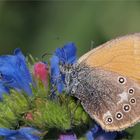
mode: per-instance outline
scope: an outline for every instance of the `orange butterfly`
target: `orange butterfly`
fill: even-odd
[[[72,71],[71,78],[72,86],[71,91],[72,95],[78,98],[83,106],[85,110],[90,116],[92,118],[100,124],[102,128],[108,131],[120,131],[137,123],[140,119],[140,60],[140,33],[124,36],[110,41],[92,50],[84,55],[79,59],[78,64]],[[74,75],[76,72],[77,76],[75,78]]]

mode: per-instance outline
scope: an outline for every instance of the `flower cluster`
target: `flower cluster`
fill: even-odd
[[[64,80],[65,76],[60,71],[59,64],[72,64],[76,63],[77,59],[76,53],[77,49],[74,43],[68,43],[62,48],[57,48],[50,59],[50,66],[48,65],[49,63],[45,62],[38,61],[32,66],[33,70],[28,69],[28,64],[25,57],[20,49],[16,49],[13,55],[8,55],[0,56],[0,100],[1,98],[0,107],[0,111],[4,112],[0,117],[0,122],[4,122],[0,126],[4,126],[0,128],[0,137],[6,140],[38,140],[42,138],[47,139],[47,135],[49,137],[49,128],[54,129],[53,127],[61,129],[60,134],[58,140],[74,140],[79,139],[77,135],[73,133],[66,133],[66,129],[71,129],[71,117],[70,119],[71,110],[75,110],[73,108],[77,106],[74,99],[71,96],[69,104],[64,94],[60,94],[60,98],[59,95],[56,100],[52,100],[50,97],[51,94],[56,96],[55,92],[62,93],[64,90]],[[118,132],[107,133],[101,129],[97,124],[95,127],[88,131],[86,129],[84,135],[82,136],[86,136],[88,140],[93,140],[97,138],[105,140],[115,140]],[[85,125],[87,123],[93,123],[93,121],[89,121],[89,116],[85,113],[80,105],[75,112],[74,121],[74,125],[77,126]],[[9,121],[7,122],[3,119],[6,114]],[[6,112],[3,111],[5,106]],[[12,94],[13,89],[15,91]],[[18,123],[15,127],[15,125],[18,121]],[[46,128],[46,132],[44,131]],[[68,109],[69,107],[70,111]],[[13,126],[10,125],[13,124]]]
[[[63,48],[57,48],[52,57],[50,61],[51,61],[51,80],[52,84],[56,86],[59,93],[63,93],[62,92],[64,88],[64,82],[63,84],[64,80],[63,82],[64,78],[63,75],[60,74],[60,71],[59,66],[60,62],[64,64],[71,64],[75,63],[77,59],[76,54],[76,47],[74,43],[70,43],[66,44]]]
[[[32,82],[32,78],[30,73],[27,67],[27,66],[24,55],[22,53],[20,49],[16,49],[13,55],[9,55],[1,56],[0,59],[0,91],[0,96],[2,99],[2,94],[4,93],[8,93],[11,88],[19,91],[22,90],[24,90],[29,96],[33,94],[32,93],[30,85]]]

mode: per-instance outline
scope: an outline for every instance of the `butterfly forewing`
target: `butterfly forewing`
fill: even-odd
[[[102,69],[111,71],[116,72],[119,74],[121,74],[129,77],[140,82],[140,34],[137,33],[137,34],[130,35],[118,38],[110,41],[96,48],[84,55],[79,59],[79,63],[83,62],[89,66],[92,67],[99,67]]]

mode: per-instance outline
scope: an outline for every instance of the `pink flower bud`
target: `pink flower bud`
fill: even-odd
[[[47,84],[49,71],[47,66],[48,65],[42,62],[37,62],[34,66],[34,73],[35,77],[39,79],[46,85]]]
[[[31,121],[33,120],[33,116],[31,112],[28,112],[25,117],[26,120]]]

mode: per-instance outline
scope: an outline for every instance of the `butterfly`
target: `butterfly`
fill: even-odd
[[[114,39],[90,51],[79,58],[78,63],[69,68],[66,74],[65,78],[67,90],[69,92],[80,100],[82,105],[84,109],[90,116],[93,119],[106,131],[120,131],[125,129],[136,124],[140,119],[140,33],[136,33],[134,34],[125,36]],[[61,67],[61,71],[64,72],[63,70]]]

